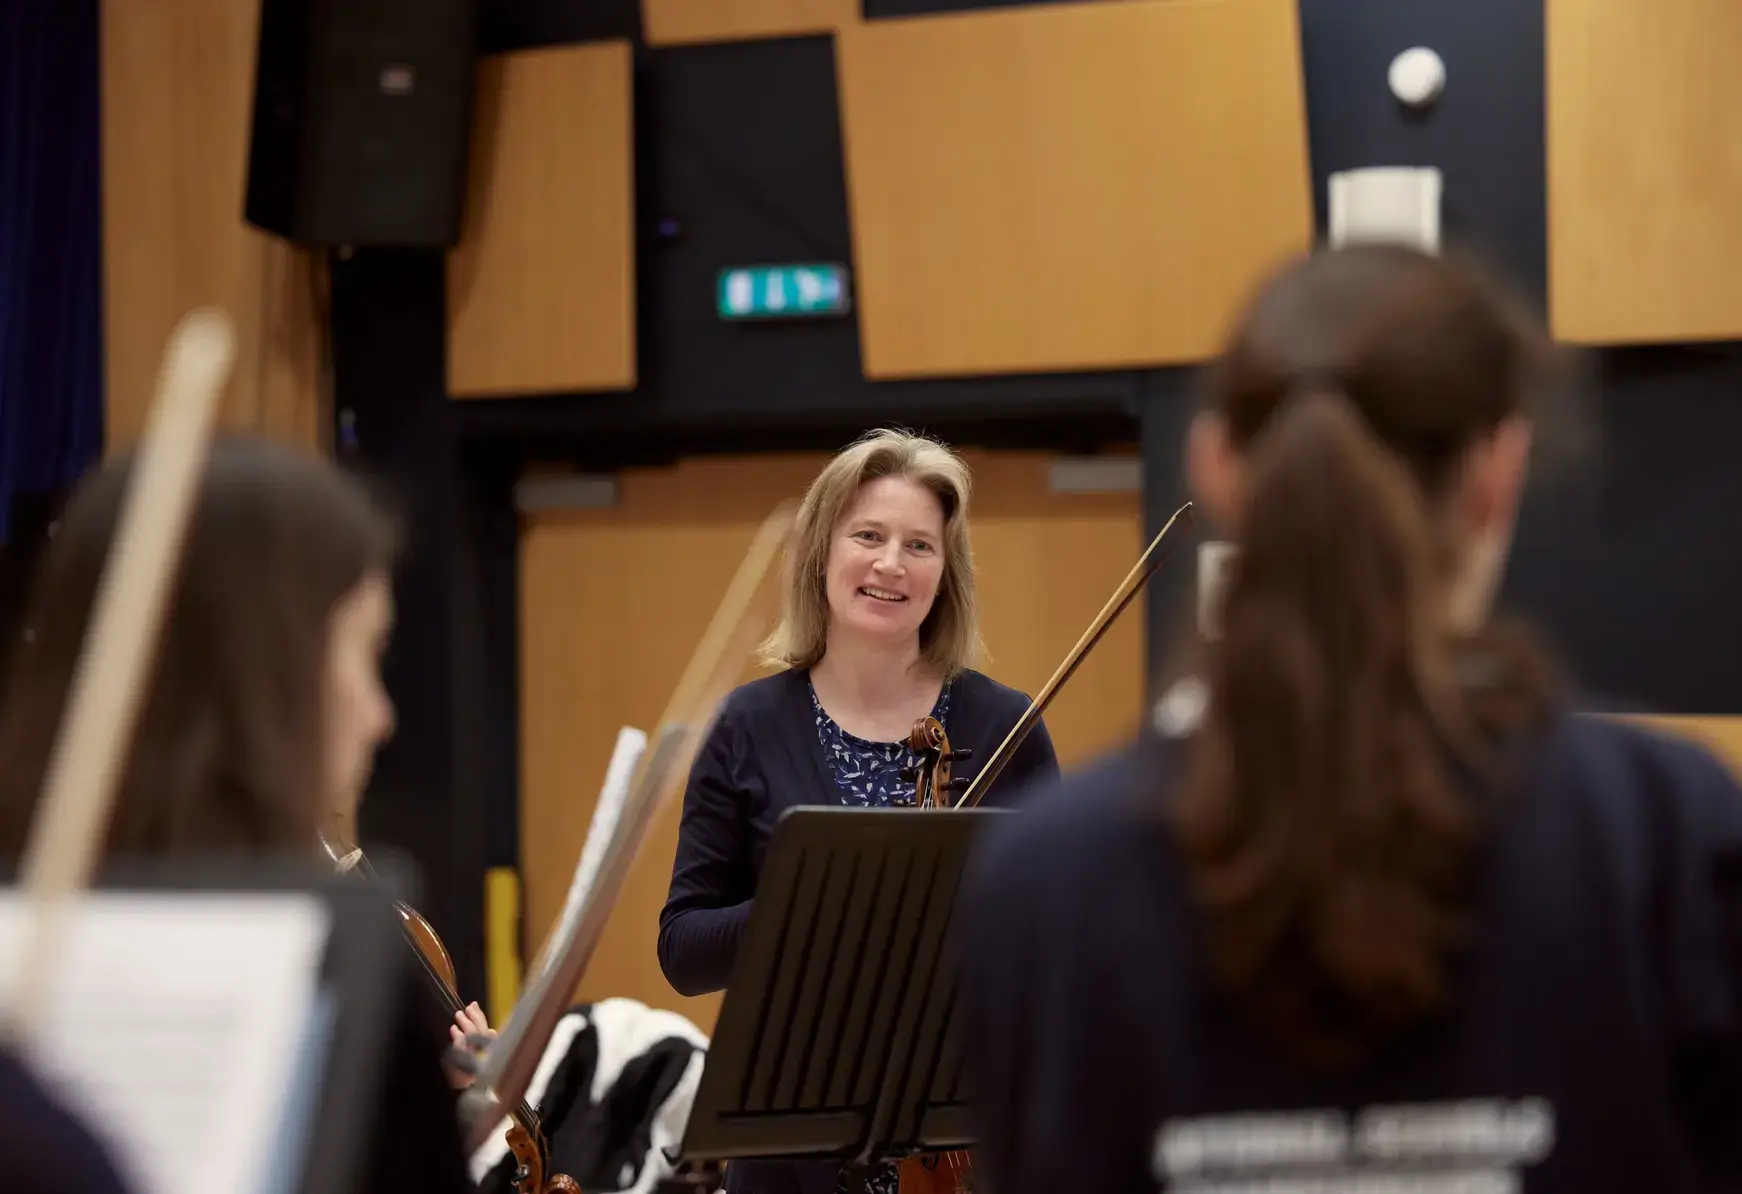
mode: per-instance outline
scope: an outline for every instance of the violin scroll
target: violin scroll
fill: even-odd
[[[896,802],[899,807],[936,808],[947,807],[946,796],[963,788],[967,780],[952,778],[952,764],[957,761],[966,761],[972,754],[971,750],[953,748],[942,725],[936,718],[928,716],[915,721],[908,740],[908,746],[918,757],[918,766],[901,771],[902,780],[916,784],[913,799]]]

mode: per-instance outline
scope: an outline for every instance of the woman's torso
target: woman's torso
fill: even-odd
[[[883,807],[894,798],[912,798],[914,784],[899,779],[900,770],[915,760],[904,742],[872,743],[845,732],[827,715],[803,671],[792,671],[758,682],[778,686],[757,702],[745,728],[758,761],[757,773],[747,793],[743,813],[749,824],[755,874],[759,875],[775,825],[788,809],[803,805],[845,804],[856,807]],[[957,771],[969,776],[989,758],[1027,705],[1027,698],[977,672],[965,671],[943,687],[931,713],[944,725],[953,745],[971,749],[973,764]],[[1014,802],[1031,778],[1055,778],[1057,764],[1044,728],[1039,727],[987,795],[988,806]]]

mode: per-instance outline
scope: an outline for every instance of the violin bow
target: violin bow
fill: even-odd
[[[1192,503],[1187,502],[1172,515],[1116,589],[1102,609],[993,754],[980,769],[954,807],[976,807],[1062,686],[1074,673],[1088,654],[1172,553],[1174,543],[1163,544],[1177,523],[1186,529],[1193,525]]]
[[[642,756],[590,887],[572,921],[539,952],[547,961],[485,1055],[479,1074],[459,1101],[468,1153],[485,1141],[507,1108],[522,1100],[551,1037],[595,953],[619,891],[655,817],[679,787],[722,702],[741,676],[746,659],[766,629],[764,593],[768,578],[795,523],[796,503],[784,503],[763,522],[668,702],[652,744]]]
[[[148,422],[138,448],[115,535],[106,560],[24,854],[20,883],[25,902],[25,938],[7,1017],[15,1037],[28,1037],[42,1014],[61,928],[70,902],[89,883],[106,830],[181,558],[213,433],[220,397],[236,356],[233,322],[222,312],[200,308],[187,315],[172,334],[163,359]]]

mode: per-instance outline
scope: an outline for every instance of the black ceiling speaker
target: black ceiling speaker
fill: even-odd
[[[466,191],[476,67],[476,0],[262,0],[245,211],[248,223],[305,247],[449,247],[459,240]]]

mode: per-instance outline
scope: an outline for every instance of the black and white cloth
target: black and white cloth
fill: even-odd
[[[680,1144],[705,1060],[708,1038],[685,1017],[628,999],[614,998],[571,1008],[559,1022],[529,1085],[525,1101],[537,1111],[550,1153],[550,1174],[566,1174],[588,1191],[646,1194],[673,1171],[670,1159]],[[515,1166],[502,1133],[496,1133],[471,1156],[471,1173],[483,1194],[510,1194]]]

